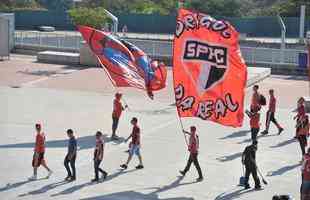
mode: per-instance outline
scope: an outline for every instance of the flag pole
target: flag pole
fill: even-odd
[[[185,142],[188,147],[188,143],[185,133],[183,132],[184,128],[183,123],[180,116],[179,117],[179,113],[178,115],[179,123],[181,127],[182,131],[185,141]],[[177,110],[177,112],[178,112],[178,111]]]

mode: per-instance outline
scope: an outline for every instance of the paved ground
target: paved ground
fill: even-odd
[[[237,186],[241,172],[240,158],[242,150],[251,142],[247,118],[243,127],[238,129],[224,127],[197,119],[183,119],[184,125],[188,127],[193,124],[197,125],[200,136],[201,146],[199,157],[205,178],[201,183],[194,183],[197,174],[193,168],[185,178],[180,178],[177,171],[186,165],[187,154],[184,139],[176,115],[175,108],[169,105],[174,101],[170,82],[168,88],[156,94],[154,101],[150,101],[142,92],[130,89],[124,91],[125,98],[131,109],[125,113],[120,123],[119,136],[127,137],[130,131],[129,119],[134,116],[139,117],[143,134],[142,143],[144,163],[146,168],[140,171],[134,170],[137,161],[133,160],[128,170],[120,171],[118,166],[125,161],[127,145],[111,142],[106,147],[104,167],[110,174],[106,181],[98,184],[91,184],[89,180],[93,177],[92,156],[95,130],[100,130],[105,134],[110,134],[111,118],[111,105],[114,91],[108,82],[103,71],[97,68],[79,69],[63,66],[35,63],[33,57],[13,56],[12,61],[0,62],[0,133],[0,160],[4,163],[0,164],[0,199],[89,199],[126,200],[130,199],[175,200],[235,199],[254,200],[270,199],[274,193],[286,194],[290,192],[297,200],[300,183],[300,153],[297,142],[292,139],[294,131],[293,111],[297,97],[308,94],[308,82],[301,77],[273,76],[260,83],[263,93],[267,94],[268,88],[275,88],[279,101],[278,118],[285,128],[283,135],[277,137],[275,128],[271,128],[271,135],[259,138],[258,163],[269,184],[263,191],[245,190]],[[34,135],[33,124],[38,121],[42,121],[47,137],[47,160],[54,173],[50,179],[44,179],[32,182],[26,180],[32,174],[31,163]],[[77,165],[78,180],[73,183],[61,182],[66,175],[62,164],[66,149],[66,139],[64,131],[68,128],[73,128],[78,136],[79,146]],[[39,177],[45,177],[45,170],[39,169]],[[246,102],[249,102],[250,91],[248,89]]]

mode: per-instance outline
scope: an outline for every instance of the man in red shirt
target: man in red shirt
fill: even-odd
[[[52,172],[48,167],[44,158],[45,148],[45,134],[40,130],[42,129],[41,124],[37,123],[35,126],[36,132],[37,133],[36,138],[34,153],[32,162],[33,170],[33,176],[28,179],[31,180],[36,180],[37,178],[37,169],[41,164],[48,172],[47,178],[49,178],[51,176]]]
[[[121,93],[117,93],[116,92],[115,97],[113,104],[112,121],[113,121],[112,126],[112,139],[118,139],[118,135],[117,137],[116,132],[118,126],[119,120],[123,110],[128,107],[127,106],[123,107],[121,101],[122,95]]]
[[[260,95],[258,91],[259,90],[259,86],[258,85],[254,85],[253,88],[253,93],[251,101],[251,105],[250,107],[251,113],[254,109],[256,110],[260,110],[261,107],[260,102]]]
[[[138,119],[135,117],[133,117],[131,121],[131,123],[133,126],[132,132],[131,135],[124,141],[126,142],[131,138],[132,138],[131,145],[129,151],[129,155],[126,164],[122,164],[120,167],[124,169],[127,169],[128,165],[130,162],[134,154],[138,156],[139,160],[139,165],[135,167],[137,168],[135,169],[142,169],[144,168],[142,160],[142,157],[140,153],[141,143],[140,139],[141,139],[140,133],[140,129],[138,125]]]
[[[262,133],[263,135],[267,135],[269,130],[270,124],[270,122],[272,122],[277,126],[278,130],[278,132],[279,136],[284,129],[280,126],[275,118],[276,103],[276,99],[274,95],[274,91],[275,90],[271,89],[269,91],[270,98],[269,103],[269,107],[267,112],[266,121],[266,128]]]
[[[260,107],[254,107],[249,114],[250,120],[251,136],[252,142],[257,141],[257,135],[260,129],[260,115],[259,110],[260,112]]]
[[[103,159],[104,152],[105,142],[102,137],[102,133],[99,131],[97,131],[96,134],[96,146],[94,152],[94,156],[93,161],[94,159],[94,164],[95,178],[90,181],[95,182],[99,182],[99,172],[102,173],[102,179],[105,180],[108,174],[107,172],[100,168],[100,165]]]
[[[301,200],[309,200],[310,198],[310,147],[304,157],[301,170],[302,172],[302,178],[301,191],[300,189],[301,195]]]
[[[195,166],[199,175],[199,176],[197,179],[198,182],[202,181],[203,179],[202,171],[201,170],[198,159],[199,141],[198,135],[196,133],[196,128],[195,126],[191,126],[190,129],[190,133],[184,130],[182,131],[186,134],[190,135],[188,147],[188,151],[190,152],[190,155],[186,166],[184,170],[179,172],[184,176],[185,176],[187,172],[188,172],[190,168],[192,163],[194,163]]]

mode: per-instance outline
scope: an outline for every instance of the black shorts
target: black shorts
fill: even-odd
[[[44,152],[42,153],[38,153],[37,164],[36,166],[35,165],[35,154],[36,154],[35,152],[33,156],[32,165],[33,167],[38,167],[41,165],[44,160]]]

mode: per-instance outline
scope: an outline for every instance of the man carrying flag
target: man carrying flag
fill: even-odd
[[[190,155],[186,166],[184,170],[179,172],[184,176],[185,176],[187,172],[188,172],[190,168],[192,163],[194,163],[195,166],[199,175],[198,179],[197,177],[197,182],[199,182],[203,180],[203,176],[202,173],[198,159],[199,140],[198,136],[196,133],[196,128],[195,126],[191,126],[190,128],[190,132],[183,130],[184,133],[190,135],[189,143],[188,146],[188,150],[190,153]]]

